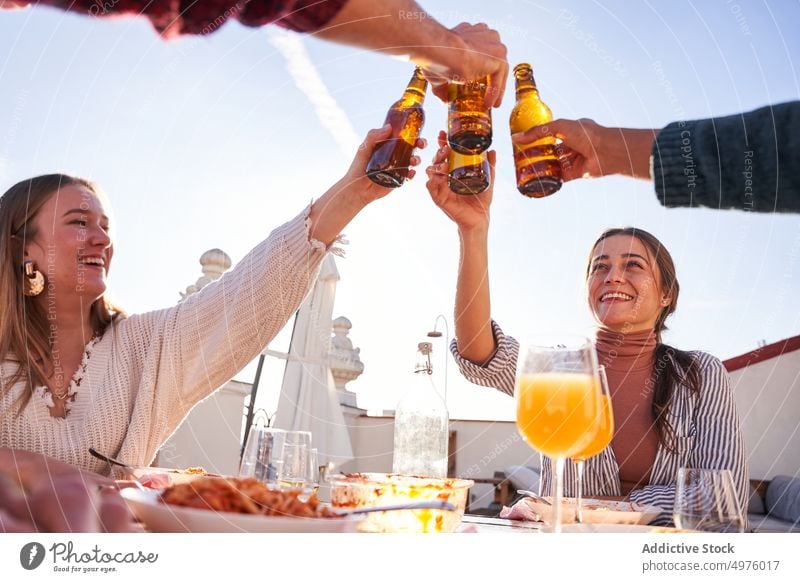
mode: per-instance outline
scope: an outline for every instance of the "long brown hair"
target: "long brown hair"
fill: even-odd
[[[22,265],[25,241],[37,237],[32,221],[44,204],[62,187],[79,186],[86,188],[95,194],[100,195],[99,189],[91,182],[82,178],[59,174],[48,174],[24,180],[14,185],[0,197],[0,306],[0,362],[12,360],[18,362],[18,367],[10,379],[2,378],[2,394],[24,377],[26,388],[18,400],[20,410],[28,403],[35,387],[45,385],[52,369],[49,328],[45,313],[39,302],[23,294],[23,278]],[[90,309],[91,328],[98,334],[102,334],[113,320],[124,313],[110,302],[105,295],[94,301]]]
[[[654,425],[660,444],[670,451],[675,452],[673,446],[675,431],[667,416],[667,411],[677,384],[682,384],[697,395],[700,389],[700,377],[695,360],[691,353],[679,350],[662,342],[662,332],[667,329],[666,320],[676,310],[680,288],[674,262],[669,252],[655,236],[648,232],[634,227],[610,228],[601,234],[592,247],[592,251],[603,241],[610,237],[620,235],[634,237],[643,244],[654,259],[660,278],[659,294],[669,298],[670,302],[660,312],[654,326],[656,337],[655,361],[651,379],[654,390],[652,408],[652,414]],[[586,274],[588,279],[593,253],[589,257]]]

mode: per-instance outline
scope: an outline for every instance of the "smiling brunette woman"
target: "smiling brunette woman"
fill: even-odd
[[[612,399],[613,414],[617,428],[610,446],[585,462],[584,493],[595,496],[620,497],[662,508],[668,516],[672,511],[678,467],[731,469],[742,507],[746,507],[747,477],[743,440],[726,370],[717,358],[701,351],[683,352],[661,342],[666,318],[675,311],[680,290],[672,257],[654,236],[637,228],[621,228],[604,231],[592,247],[586,271],[588,303],[598,325],[595,341],[599,362],[606,367]],[[435,203],[457,224],[461,246],[455,306],[456,337],[450,347],[463,375],[472,382],[513,395],[519,344],[514,338],[505,335],[490,315],[490,295],[488,279],[488,252],[489,210],[494,188],[472,197],[454,194],[447,186],[447,147],[442,137],[433,165],[428,170],[428,188]],[[566,463],[565,495],[574,495],[577,476],[575,464]],[[543,459],[542,494],[549,494],[553,474],[548,459]]]
[[[149,313],[126,316],[106,300],[106,278],[114,255],[110,215],[106,199],[90,181],[59,174],[40,176],[15,184],[0,199],[0,407],[0,446],[37,452],[95,472],[107,472],[107,466],[87,453],[92,446],[134,465],[150,464],[164,441],[171,435],[195,404],[221,386],[263,350],[298,307],[313,282],[322,259],[344,227],[368,204],[390,192],[366,179],[364,168],[377,140],[385,138],[391,129],[371,130],[345,176],[295,218],[274,231],[218,281],[173,307]]]

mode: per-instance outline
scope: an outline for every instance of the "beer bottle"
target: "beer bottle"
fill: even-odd
[[[460,154],[451,148],[448,157],[448,186],[454,193],[465,195],[473,195],[478,194],[486,190],[490,184],[491,172],[487,152],[467,155]]]
[[[487,76],[462,84],[452,82],[448,84],[448,99],[449,103],[448,118],[448,143],[450,148],[461,154],[478,154],[488,149],[492,141],[492,132],[491,109],[486,107],[485,102],[486,93],[489,87],[489,77]]]
[[[423,105],[427,87],[427,82],[422,73],[421,69],[417,67],[402,97],[392,105],[387,114],[384,124],[390,124],[393,132],[389,138],[378,143],[367,165],[366,174],[374,182],[385,187],[395,188],[401,186],[407,178],[412,154],[424,123],[425,117]]]
[[[556,151],[556,139],[552,136],[545,136],[530,143],[513,145],[518,190],[524,195],[535,198],[545,197],[559,190],[562,184],[561,168]],[[540,98],[534,79],[531,65],[522,62],[513,69],[516,82],[516,103],[510,117],[510,128],[512,134],[524,131],[552,120],[552,114],[549,108]]]

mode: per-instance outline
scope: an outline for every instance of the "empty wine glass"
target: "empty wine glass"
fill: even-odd
[[[673,515],[676,527],[702,531],[731,533],[743,531],[745,522],[741,506],[737,498],[732,475],[730,470],[714,469],[680,468],[678,472]]]
[[[578,336],[545,336],[533,340],[520,348],[518,363],[515,395],[517,406],[517,427],[526,442],[535,449],[550,457],[553,462],[555,482],[553,530],[558,534],[561,530],[562,512],[561,501],[563,494],[563,474],[565,459],[583,450],[594,436],[600,421],[600,403],[595,349],[590,339]]]

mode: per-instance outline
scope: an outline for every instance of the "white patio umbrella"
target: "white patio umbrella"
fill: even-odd
[[[295,320],[274,426],[288,430],[306,430],[312,432],[312,444],[318,451],[320,465],[328,463],[339,465],[352,459],[353,455],[348,429],[345,422],[328,361],[332,326],[332,315],[336,285],[339,279],[339,274],[332,254],[328,254],[323,262],[316,282],[312,291],[300,307]],[[270,355],[278,355],[270,351]]]

